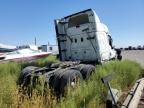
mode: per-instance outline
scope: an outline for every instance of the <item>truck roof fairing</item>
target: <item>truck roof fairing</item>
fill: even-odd
[[[81,11],[67,16],[61,19],[66,19],[70,17],[75,16],[79,14],[85,13],[89,11],[92,12],[95,18],[95,22],[100,22],[100,20],[98,16],[94,10],[92,9],[86,9],[88,10]]]

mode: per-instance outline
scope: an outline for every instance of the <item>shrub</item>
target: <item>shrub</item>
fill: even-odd
[[[22,67],[18,64],[13,62],[5,64],[0,64],[0,86],[1,84],[0,89],[0,108],[6,106],[12,105],[12,104],[14,101],[14,94],[16,93],[17,89],[17,84],[16,86],[17,79],[19,75],[21,68]]]
[[[82,81],[80,85],[74,90],[72,89],[68,89],[68,93],[66,97],[60,99],[58,103],[56,99],[52,94],[51,94],[49,90],[45,91],[48,93],[44,94],[45,93],[38,94],[34,90],[32,98],[31,96],[31,98],[25,95],[24,97],[21,93],[18,93],[18,88],[16,84],[19,74],[21,70],[21,66],[22,65],[16,63],[0,64],[0,86],[1,84],[0,91],[0,108],[9,107],[36,108],[50,107],[53,108],[68,108],[66,107],[73,108],[85,108],[83,107],[90,108],[102,108],[104,107],[104,103],[107,95],[107,87],[101,82],[101,78],[110,74],[112,74],[113,78],[111,82],[111,86],[114,88],[121,89],[122,91],[127,89],[133,85],[135,81],[139,78],[141,69],[139,64],[136,63],[131,61],[126,60],[124,61],[115,61],[109,62],[105,64],[96,66],[96,70],[95,71],[89,79],[85,81]],[[34,64],[38,66],[43,66],[47,64],[52,63],[58,62],[55,57],[49,57],[46,59],[39,60]],[[28,65],[30,64],[25,64],[25,66]],[[41,90],[41,88],[37,87]]]
[[[111,86],[114,88],[121,89],[122,91],[129,88],[130,86],[134,84],[134,83],[138,78],[140,74],[140,65],[134,62],[130,61],[125,60],[127,61],[116,61],[105,64],[101,66],[96,66],[96,70],[89,80],[83,82],[74,93],[72,93],[70,92],[67,97],[64,100],[63,99],[59,105],[63,107],[61,108],[67,108],[65,107],[69,106],[69,108],[81,108],[86,107],[90,108],[92,107],[99,108],[103,107],[107,94],[107,87],[103,84],[102,83],[101,78],[110,74],[114,75],[113,76],[113,78],[111,82]]]
[[[39,59],[35,61],[27,62],[23,63],[22,66],[23,68],[28,66],[32,66],[43,67],[49,65],[53,63],[59,62],[56,57],[56,56],[51,55],[45,58]]]

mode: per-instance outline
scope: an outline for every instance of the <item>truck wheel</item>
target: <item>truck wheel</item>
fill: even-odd
[[[117,54],[117,58],[118,60],[122,60],[121,49],[116,49]]]
[[[27,66],[29,67],[24,68],[21,73],[18,81],[18,84],[21,85],[22,88],[20,88],[19,90],[21,91],[21,89],[23,90],[22,91],[23,94],[27,94],[28,96],[32,96],[32,87],[29,86],[29,85],[31,81],[31,75],[34,70],[38,69],[38,67],[31,66]]]
[[[33,71],[39,68],[37,67],[31,66],[27,66],[29,67],[24,68],[21,73],[20,75],[18,84],[24,86],[28,85],[30,82],[30,77]]]
[[[74,89],[79,85],[79,84],[82,79],[83,79],[81,73],[77,70],[73,69],[69,69],[61,76],[60,81],[60,93],[62,96],[66,96],[64,95],[67,94],[69,86],[71,90],[71,88]]]
[[[54,91],[54,93],[57,97],[60,93],[60,81],[62,74],[65,74],[63,73],[67,70],[63,69],[60,69],[56,71],[54,75],[50,77],[49,82],[49,86],[52,91],[53,93]]]
[[[83,77],[83,79],[88,79],[93,72],[95,72],[95,67],[92,65],[81,64],[76,68],[79,70]]]
[[[118,55],[122,54],[121,53],[121,49],[116,49],[117,56]]]
[[[122,59],[122,55],[118,55],[117,58],[117,59],[121,61]]]

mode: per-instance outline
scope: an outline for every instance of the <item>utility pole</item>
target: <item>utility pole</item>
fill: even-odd
[[[35,46],[37,43],[36,37],[35,36]]]

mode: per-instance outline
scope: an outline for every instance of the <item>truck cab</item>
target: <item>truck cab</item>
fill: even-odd
[[[109,33],[107,26],[102,23],[96,13],[92,9],[88,9],[65,17],[60,19],[56,19],[55,22],[55,26],[57,39],[58,43],[60,60],[63,61],[73,61],[92,62],[96,62],[101,63],[105,61],[107,61],[116,57],[116,52],[113,48],[112,43],[112,39]]]

